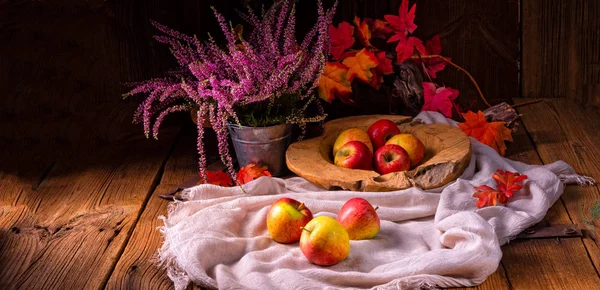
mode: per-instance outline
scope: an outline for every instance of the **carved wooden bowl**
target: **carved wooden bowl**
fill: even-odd
[[[334,120],[326,123],[324,129],[324,133],[319,137],[291,144],[286,153],[286,162],[289,169],[296,174],[319,186],[329,190],[340,189],[356,191],[388,191],[405,189],[413,186],[424,189],[438,188],[458,178],[463,172],[469,163],[471,156],[471,145],[469,139],[460,129],[444,124],[418,124],[409,117],[393,115],[367,115]],[[342,168],[333,164],[333,145],[339,133],[348,128],[357,127],[365,130],[376,121],[383,118],[390,119],[398,125],[402,133],[411,133],[425,144],[425,157],[420,165],[408,171],[390,173],[383,176],[374,171]]]

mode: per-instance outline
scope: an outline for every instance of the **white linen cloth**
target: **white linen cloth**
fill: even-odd
[[[191,282],[210,288],[233,289],[331,289],[348,288],[401,289],[470,286],[479,285],[498,268],[502,255],[500,247],[523,230],[541,221],[548,210],[562,194],[565,181],[592,182],[576,174],[570,166],[561,161],[543,166],[533,166],[503,158],[491,148],[471,138],[473,156],[469,165],[461,177],[443,188],[425,191],[415,188],[391,192],[368,192],[326,191],[301,178],[282,179],[262,177],[244,186],[245,193],[238,187],[225,188],[212,185],[201,185],[185,190],[184,194],[188,201],[171,203],[162,228],[165,241],[158,253],[159,264],[165,267],[177,290],[183,289]],[[305,203],[315,216],[324,215],[334,217],[346,200],[360,196],[379,208],[377,212],[381,220],[381,230],[373,240],[351,241],[351,250],[347,259],[333,266],[323,267],[311,264],[301,253],[298,244],[279,244],[270,238],[266,228],[265,219],[269,207],[277,198],[289,197]],[[491,176],[498,168],[528,175],[523,189],[514,195],[506,206],[476,208],[473,187],[482,184],[497,186]],[[424,112],[415,117],[427,123],[439,122],[457,126],[455,122],[438,113]]]

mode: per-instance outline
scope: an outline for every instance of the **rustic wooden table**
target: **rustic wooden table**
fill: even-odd
[[[196,173],[194,135],[166,129],[158,142],[142,139],[138,128],[133,132],[130,127],[121,128],[126,113],[106,116],[96,116],[97,120],[110,120],[104,125],[111,129],[100,135],[82,131],[75,136],[59,136],[71,150],[65,152],[61,146],[38,153],[39,145],[0,154],[0,289],[77,289],[86,288],[169,289],[173,286],[165,272],[152,264],[151,259],[161,244],[161,235],[156,229],[161,223],[156,217],[166,214],[168,201],[157,197]],[[564,238],[516,240],[504,246],[502,264],[478,289],[600,289],[600,192],[598,186],[588,187],[568,186],[562,197],[548,213],[542,224],[574,224],[585,231],[582,238]],[[561,159],[575,167],[578,172],[600,179],[600,110],[580,107],[564,99],[547,100],[543,102],[517,108],[523,115],[523,124],[506,154],[508,158],[532,164],[546,164]],[[73,138],[95,144],[91,147],[77,148],[73,143]],[[85,121],[74,118],[73,126]],[[61,135],[60,128],[55,128],[54,134]]]

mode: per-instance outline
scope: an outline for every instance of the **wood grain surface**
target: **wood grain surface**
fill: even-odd
[[[522,0],[522,97],[529,98],[568,98],[576,100],[578,104],[600,106],[600,17],[600,2],[595,0]]]

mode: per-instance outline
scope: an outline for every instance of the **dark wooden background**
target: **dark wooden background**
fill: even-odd
[[[78,1],[72,0],[46,1],[0,0],[0,147],[42,155],[45,149],[60,153],[76,146],[89,146],[90,150],[116,140],[141,134],[141,128],[129,124],[133,110],[140,99],[122,100],[121,96],[126,90],[125,83],[158,76],[174,64],[167,48],[151,39],[156,30],[149,24],[151,18],[177,29],[203,37],[206,32],[218,29],[209,6],[213,5],[228,16],[233,16],[235,8],[267,2],[257,0],[181,1],[151,0],[109,1],[101,0]],[[490,102],[510,101],[514,97],[541,98],[569,98],[581,105],[600,105],[600,2],[589,0],[417,0],[417,20],[416,35],[425,40],[438,33],[442,36],[443,52],[474,75]],[[397,12],[400,0],[341,0],[336,21],[351,20],[353,16],[381,17],[385,14]],[[467,104],[479,99],[467,76],[449,66],[439,77],[442,84],[460,89],[460,103]],[[313,22],[315,15],[315,1],[301,0],[298,5],[300,17],[299,25],[305,29]],[[11,169],[11,163],[3,163],[2,167]]]

